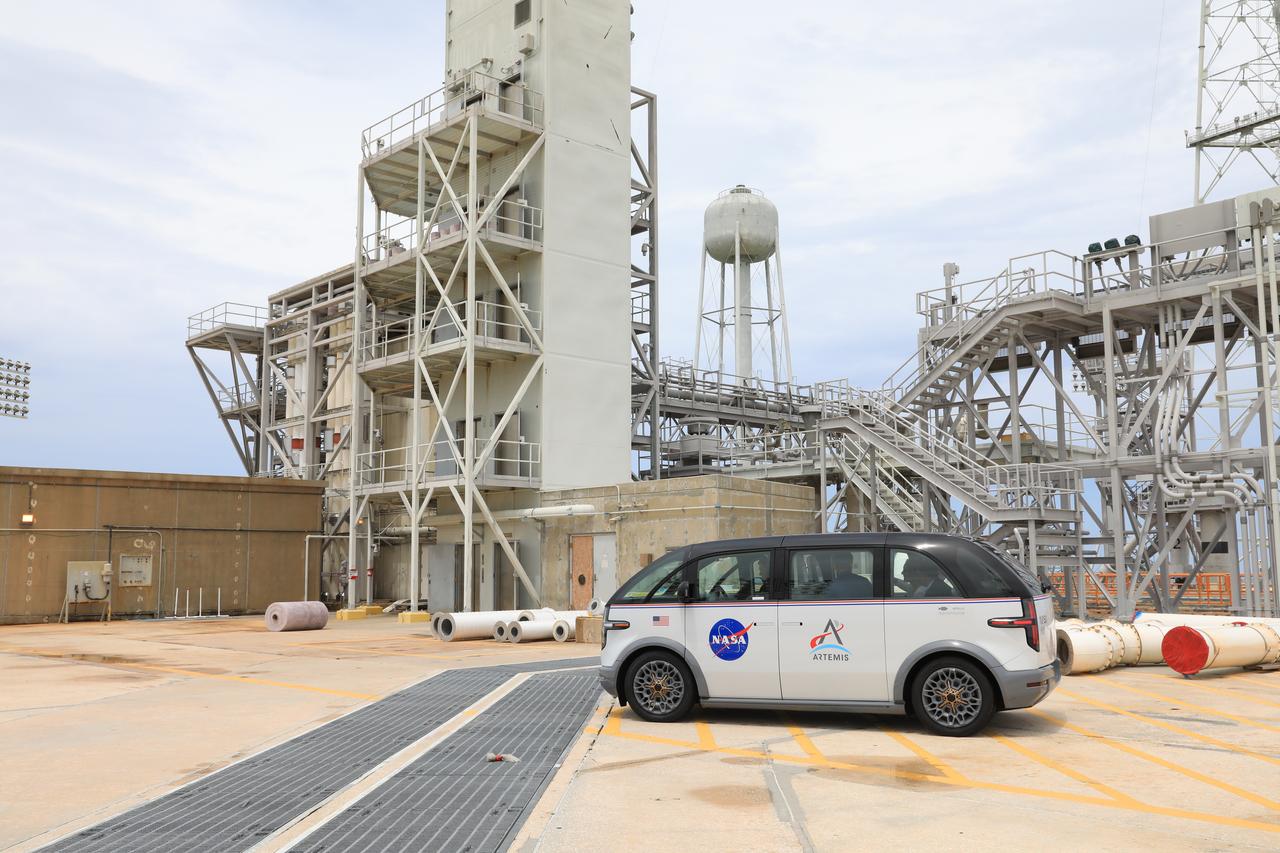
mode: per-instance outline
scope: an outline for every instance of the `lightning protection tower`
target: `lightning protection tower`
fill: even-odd
[[[1280,0],[1201,0],[1201,17],[1195,130],[1187,134],[1187,147],[1195,150],[1195,204],[1206,201],[1230,170],[1242,162],[1254,162],[1276,184],[1280,178]]]
[[[705,369],[732,376],[736,384],[748,385],[762,373],[755,361],[755,352],[767,348],[769,378],[774,384],[791,382],[792,371],[780,256],[777,208],[760,192],[740,184],[720,194],[707,208],[704,216],[704,242],[694,360],[694,369]],[[718,276],[713,268],[710,294],[708,290],[708,262],[719,265]],[[731,366],[726,365],[727,345],[732,344],[733,358]]]

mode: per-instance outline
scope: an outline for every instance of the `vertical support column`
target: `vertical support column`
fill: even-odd
[[[734,288],[735,292],[734,321],[735,358],[734,371],[740,380],[744,386],[753,374],[752,357],[752,320],[750,264],[742,257],[740,225],[735,226]]]
[[[360,366],[362,323],[365,297],[362,276],[364,262],[363,251],[363,232],[365,197],[365,177],[361,166],[358,167],[357,184],[356,244],[353,274],[352,309],[352,333],[351,384],[349,456],[350,474],[348,520],[348,548],[347,607],[354,606],[356,594],[355,582],[351,577],[357,573],[358,533],[358,516],[357,495],[359,456],[362,444],[361,405],[363,396]]]
[[[1105,304],[1102,311],[1106,393],[1106,426],[1108,439],[1107,458],[1111,491],[1108,515],[1111,531],[1117,594],[1115,614],[1119,619],[1131,615],[1133,607],[1129,599],[1124,540],[1124,518],[1121,505],[1123,486],[1118,464],[1119,448],[1119,433],[1117,415],[1118,396],[1116,387],[1115,342],[1115,324],[1110,306]]]
[[[464,386],[465,406],[463,462],[463,577],[464,611],[473,610],[474,552],[474,519],[476,479],[475,462],[475,369],[476,291],[476,251],[478,211],[478,122],[473,115],[468,124],[468,183],[466,263],[466,298],[464,366]]]
[[[1007,338],[1010,409],[1009,417],[1011,432],[1011,445],[1012,463],[1019,464],[1023,462],[1021,441],[1022,431],[1022,423],[1020,415],[1020,391],[1016,336],[1011,329]]]
[[[827,436],[825,430],[819,427],[817,431],[819,450],[818,464],[819,472],[819,485],[817,497],[817,502],[819,509],[819,521],[817,533],[825,533],[828,529],[827,476]]]
[[[417,612],[420,595],[420,532],[421,518],[420,461],[422,392],[421,329],[425,312],[424,297],[425,282],[423,266],[425,262],[424,207],[426,155],[424,149],[426,139],[420,137],[417,146],[417,162],[415,244],[415,301],[410,338],[414,379],[412,407],[410,419],[411,448],[410,541],[410,612]]]

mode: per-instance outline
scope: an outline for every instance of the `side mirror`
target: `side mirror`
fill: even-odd
[[[1046,594],[1054,592],[1054,588],[1050,580],[1046,578],[1042,578],[1040,582],[1041,592]]]

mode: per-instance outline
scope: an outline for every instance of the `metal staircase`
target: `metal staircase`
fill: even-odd
[[[879,393],[860,393],[833,408],[821,427],[830,435],[843,433],[874,447],[876,451],[992,523],[1035,520],[1072,521],[1077,520],[1078,475],[1070,468],[1040,464],[993,465],[987,458],[909,408]]]

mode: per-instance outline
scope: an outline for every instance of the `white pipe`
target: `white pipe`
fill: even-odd
[[[553,638],[555,622],[548,620],[513,622],[509,627],[510,642],[517,644],[525,642],[549,640]]]
[[[1185,675],[1193,675],[1205,669],[1262,665],[1280,662],[1280,632],[1267,624],[1255,623],[1246,625],[1211,628],[1203,627],[1178,626],[1170,630],[1163,643],[1163,653],[1170,667]]]
[[[576,630],[576,622],[571,620],[559,619],[553,625],[553,638],[558,642],[566,642],[575,638]]]
[[[518,617],[520,611],[479,611],[477,612],[450,612],[442,613],[439,620],[439,638],[446,642],[461,640],[491,638],[495,622],[501,619],[513,620]]]
[[[511,622],[499,618],[493,625],[492,634],[493,639],[499,642],[506,642],[510,640],[509,631],[509,626],[517,623]]]
[[[1224,627],[1239,623],[1256,624],[1263,624],[1280,631],[1280,618],[1244,616],[1197,614],[1180,614],[1139,612],[1135,616],[1135,622],[1157,621],[1169,626],[1188,626],[1200,628]]]
[[[520,610],[517,619],[522,622],[537,621],[554,621],[556,617],[556,611],[552,608],[541,608],[534,610]]]
[[[1097,672],[1121,665],[1150,665],[1163,663],[1161,644],[1166,633],[1172,626],[1153,621],[1137,624],[1126,624],[1111,619],[1090,625],[1057,624],[1055,632],[1059,659],[1066,674]]]

